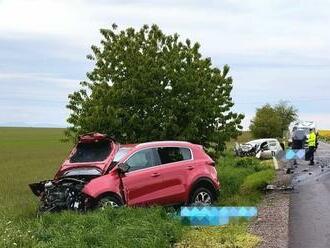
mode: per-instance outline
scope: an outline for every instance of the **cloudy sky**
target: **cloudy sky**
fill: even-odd
[[[68,113],[66,109],[67,95],[79,87],[79,81],[84,80],[86,72],[92,68],[92,64],[85,58],[90,52],[90,45],[97,44],[100,39],[99,29],[110,26],[114,21],[121,28],[132,26],[138,28],[145,24],[157,23],[166,33],[178,32],[183,39],[188,38],[201,43],[203,56],[210,57],[215,65],[221,67],[225,64],[229,64],[234,82],[233,96],[236,104],[236,110],[247,114],[243,124],[246,128],[256,108],[266,103],[275,103],[281,100],[288,100],[298,108],[302,119],[317,121],[320,128],[330,128],[330,34],[329,30],[330,18],[329,12],[330,2],[325,0],[304,1],[270,0],[223,0],[213,1],[163,0],[157,1],[137,0],[133,1],[89,0],[0,0],[0,125],[55,126],[65,126]]]

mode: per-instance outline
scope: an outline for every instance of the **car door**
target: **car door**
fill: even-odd
[[[162,186],[162,177],[160,173],[158,168],[159,162],[156,157],[154,148],[148,148],[136,152],[132,155],[124,162],[130,166],[129,171],[125,173],[122,179],[126,200],[129,205],[144,205],[159,204],[162,202],[160,200],[162,197],[160,193]]]
[[[272,157],[272,151],[270,150],[269,141],[263,141],[260,146],[261,150],[261,153],[260,158],[264,159],[268,159]]]
[[[165,205],[169,205],[183,203],[187,200],[185,198],[188,188],[187,181],[189,178],[189,174],[192,173],[195,168],[194,162],[192,158],[192,152],[189,148],[183,147],[158,147],[157,152],[161,164],[159,172],[161,173],[163,181],[162,198],[160,199],[161,203]]]
[[[278,154],[280,146],[277,141],[273,140],[268,142],[270,150],[272,154],[272,156],[274,156]]]

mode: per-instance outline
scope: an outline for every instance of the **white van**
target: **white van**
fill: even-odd
[[[292,139],[294,130],[300,130],[304,131],[307,138],[309,137],[310,129],[315,129],[316,131],[316,123],[313,121],[304,121],[298,120],[300,121],[295,121],[290,124],[289,127],[288,141],[289,145],[289,147],[292,142]]]

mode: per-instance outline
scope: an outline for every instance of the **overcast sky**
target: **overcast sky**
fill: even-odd
[[[79,88],[79,81],[84,80],[92,65],[86,58],[92,44],[98,44],[100,39],[99,28],[109,27],[114,22],[122,29],[131,26],[138,28],[145,24],[158,24],[165,33],[179,33],[182,39],[189,38],[200,43],[203,55],[212,58],[213,63],[220,68],[227,63],[231,68],[231,75],[234,80],[233,96],[236,104],[235,110],[247,114],[243,124],[246,128],[256,108],[266,103],[275,103],[281,100],[288,100],[299,109],[301,119],[317,121],[319,128],[330,128],[329,98],[330,88],[330,34],[329,30],[330,18],[330,1],[244,0],[194,1],[180,0],[149,1],[70,0],[0,0],[0,125],[57,126],[65,126],[68,115],[66,108],[68,94]]]

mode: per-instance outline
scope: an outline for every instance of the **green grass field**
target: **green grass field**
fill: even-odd
[[[37,199],[31,193],[28,184],[32,182],[39,181],[43,179],[49,179],[53,177],[55,172],[70,149],[72,145],[68,143],[63,143],[59,141],[63,136],[63,129],[48,129],[26,128],[0,128],[0,166],[1,170],[0,179],[1,182],[0,187],[0,212],[4,212],[10,216],[31,216],[35,214],[35,210]]]
[[[0,128],[0,181],[0,247],[169,247],[177,243],[177,247],[197,247],[201,245],[212,248],[215,243],[221,247],[255,247],[259,239],[247,232],[246,224],[236,224],[226,227],[194,229],[185,227],[176,219],[172,217],[162,208],[153,208],[139,209],[125,208],[103,212],[96,211],[88,214],[66,213],[54,214],[37,217],[36,212],[38,200],[30,191],[28,184],[53,177],[55,172],[70,151],[72,144],[59,141],[63,138],[63,129],[21,128]],[[273,178],[274,172],[267,163],[263,164],[256,160],[235,158],[228,153],[217,160],[217,168],[222,187],[221,197],[218,205],[254,205],[258,203],[262,196],[260,189]],[[244,140],[248,139],[249,134],[245,134],[239,139]],[[90,235],[91,231],[99,236]],[[210,241],[212,246],[205,245]]]

